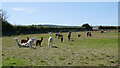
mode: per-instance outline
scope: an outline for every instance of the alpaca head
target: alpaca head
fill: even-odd
[[[51,32],[49,32],[49,36],[51,36]]]
[[[43,37],[41,37],[41,40],[43,40]]]
[[[71,34],[71,32],[68,33]]]
[[[29,39],[29,37],[27,37],[27,42]]]
[[[17,38],[14,38],[14,40],[17,40]]]

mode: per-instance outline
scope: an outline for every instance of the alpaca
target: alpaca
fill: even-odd
[[[41,40],[36,40],[36,46],[39,44],[41,47],[41,42],[43,41],[43,37],[41,37]]]
[[[61,34],[55,34],[55,39],[58,35],[58,39],[63,35]]]
[[[78,34],[78,38],[79,37],[82,35]]]
[[[68,41],[69,41],[71,36],[71,32],[69,32],[68,37]]]
[[[19,43],[17,38],[14,39],[19,47],[28,47],[33,48],[32,45],[32,44],[35,40],[36,38],[29,39],[26,43],[20,43],[22,44]]]
[[[101,30],[101,33],[106,33],[106,30]]]
[[[89,35],[90,36],[92,36],[91,32]]]
[[[87,32],[87,36],[89,36],[89,33],[91,32]]]
[[[58,39],[63,36],[64,35],[60,35],[59,34]]]
[[[87,32],[87,36],[92,36],[91,32]]]
[[[22,38],[21,43],[26,43],[29,39],[27,36],[27,39],[23,39]]]
[[[61,42],[63,42],[63,34],[61,37]]]
[[[104,30],[101,30],[101,33],[104,33]]]
[[[53,38],[51,36],[51,31],[49,34],[48,45],[48,46],[52,48]]]
[[[60,35],[61,34],[55,34],[55,38]]]

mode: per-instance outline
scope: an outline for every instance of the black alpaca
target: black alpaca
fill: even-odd
[[[82,35],[78,34],[78,38],[79,37]]]
[[[41,40],[36,40],[36,46],[39,44],[41,47],[41,42],[43,41],[43,37],[41,37]]]
[[[63,35],[59,34],[55,34],[55,39],[58,35],[58,39]]]
[[[61,42],[63,42],[63,34],[61,37]]]

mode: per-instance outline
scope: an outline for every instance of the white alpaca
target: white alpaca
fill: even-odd
[[[48,46],[52,48],[53,38],[51,36],[51,31],[49,34],[48,45]]]
[[[17,38],[13,39],[16,40],[18,46],[21,47],[28,47],[33,48],[32,45],[34,42],[36,38],[37,37],[30,39],[25,43],[20,44],[18,41],[18,39]]]

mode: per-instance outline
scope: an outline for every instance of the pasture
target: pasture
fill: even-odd
[[[48,40],[49,36],[48,33],[42,34],[35,34],[23,35],[7,37],[2,37],[2,62],[3,66],[39,66],[114,66],[118,65],[118,35],[117,31],[109,31],[106,33],[100,33],[100,31],[94,31],[90,33],[92,33],[92,37],[87,37],[86,34],[87,32],[83,31],[85,32],[72,32],[71,36],[72,38],[69,42],[67,37],[68,33],[67,31],[67,33],[63,33],[62,32],[64,40],[61,44],[60,39],[56,38],[55,37],[55,33],[52,33],[53,41],[53,48],[49,48],[48,45]],[[36,49],[26,48],[19,48],[16,43],[14,39],[14,38],[18,38],[19,43],[20,41],[20,40],[27,37],[32,38],[34,37],[37,36],[37,39],[40,39],[40,37],[44,37],[42,44],[42,47],[38,46],[37,45]],[[78,37],[78,34],[81,34],[81,37]]]

